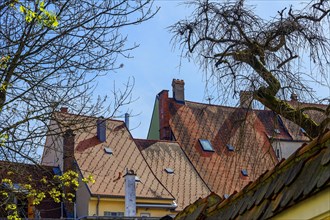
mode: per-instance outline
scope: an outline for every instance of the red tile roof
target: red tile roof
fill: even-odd
[[[205,197],[210,194],[210,191],[184,153],[177,142],[161,141],[147,140],[135,139],[136,143],[147,162],[156,176],[161,182],[174,196],[178,206],[176,210],[181,211],[185,207],[199,198]],[[165,171],[166,167],[171,169],[175,172],[171,175]]]
[[[187,101],[183,104],[179,104],[172,99],[168,99],[170,116],[170,126],[173,135],[185,152],[203,179],[213,191],[220,195],[230,194],[241,189],[249,182],[254,180],[265,171],[275,166],[277,160],[270,142],[266,134],[271,131],[265,127],[260,115],[264,111],[251,111],[244,109],[203,104]],[[210,141],[215,151],[216,152],[203,152],[198,139],[206,139]],[[235,151],[228,151],[226,144],[234,145]],[[248,170],[248,177],[241,174],[242,168]]]
[[[98,195],[108,197],[121,197],[125,196],[124,178],[123,177],[127,169],[134,171],[142,182],[137,184],[136,191],[137,198],[174,199],[172,195],[168,191],[153,174],[151,170],[141,154],[125,125],[122,121],[106,119],[106,142],[100,142],[97,137],[97,125],[96,127],[97,118],[63,113],[57,113],[56,118],[59,123],[62,130],[69,128],[75,131],[75,150],[74,155],[79,168],[84,178],[91,174],[95,180],[95,184],[88,184],[91,195]],[[55,160],[47,157],[47,153],[44,152],[43,159],[44,164]],[[114,154],[107,154],[103,148],[110,148]],[[57,146],[57,151],[62,152],[62,146]],[[52,150],[54,147],[47,149],[47,145],[45,150]],[[50,152],[48,155],[52,155]]]
[[[261,176],[254,182],[245,187],[242,191],[232,196],[225,200],[218,196],[213,194],[203,199],[198,200],[176,216],[176,219],[220,219],[224,220],[231,219],[269,219],[275,216],[284,210],[324,190],[329,189],[330,179],[330,131],[327,131],[326,133],[315,139],[310,143],[297,150],[295,154],[279,164],[274,168]]]

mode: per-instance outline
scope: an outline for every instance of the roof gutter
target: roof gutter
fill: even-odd
[[[177,205],[174,201],[173,204],[158,204],[142,203],[137,203],[136,206],[138,208],[153,208],[168,209],[176,209],[177,207]]]

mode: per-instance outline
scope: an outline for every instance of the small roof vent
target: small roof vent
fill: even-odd
[[[246,169],[242,169],[241,172],[243,176],[248,176],[248,171]]]
[[[108,154],[112,155],[113,153],[112,149],[109,147],[105,147],[104,150],[106,154]]]
[[[174,170],[171,168],[165,168],[164,170],[169,174],[174,174]]]
[[[230,151],[234,151],[235,150],[233,146],[229,144],[226,144],[226,146],[229,152]]]

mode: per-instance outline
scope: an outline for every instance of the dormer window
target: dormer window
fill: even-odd
[[[203,150],[203,151],[210,152],[214,152],[214,150],[210,142],[208,141],[210,140],[204,139],[199,139],[199,141]]]

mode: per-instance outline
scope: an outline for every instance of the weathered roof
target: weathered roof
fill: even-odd
[[[147,140],[135,139],[135,141],[148,164],[152,168],[153,172],[161,182],[171,193],[175,198],[178,206],[176,210],[181,211],[185,207],[199,198],[202,198],[210,194],[210,191],[184,153],[177,142],[161,141]]]
[[[168,199],[174,199],[172,195],[168,191],[153,174],[150,168],[142,156],[124,122],[116,120],[106,119],[106,141],[101,143],[97,137],[97,117],[80,116],[64,113],[56,113],[57,122],[61,122],[60,129],[70,128],[74,130],[75,134],[75,158],[79,168],[84,178],[91,174],[95,180],[94,184],[88,183],[89,189],[92,195],[96,195],[114,197],[121,197],[125,196],[124,176],[126,169],[133,170],[137,175],[141,182],[136,184],[136,197],[141,198]],[[105,153],[105,148],[109,148],[112,154]],[[50,161],[46,157],[45,162]],[[71,117],[75,121],[70,121]],[[76,121],[82,123],[73,123]]]
[[[211,105],[204,104],[186,101],[185,104],[181,104],[172,99],[169,99],[170,125],[173,135],[185,152],[192,163],[211,190],[220,195],[230,194],[241,189],[249,182],[254,180],[267,170],[273,168],[278,161],[266,133],[267,129],[260,119],[258,112],[245,109]],[[205,152],[201,147],[199,139],[208,139],[216,152]],[[227,149],[227,144],[231,145],[235,148],[234,152]],[[248,172],[248,176],[241,175],[243,169]]]
[[[222,198],[213,194],[203,199],[198,200],[176,216],[176,219],[203,219],[268,219],[273,217],[282,211],[312,196],[325,189],[329,189],[330,184],[330,131],[327,132],[307,145],[304,145],[286,160],[283,161],[274,168],[261,176],[254,182],[248,185],[241,191],[225,200]]]

